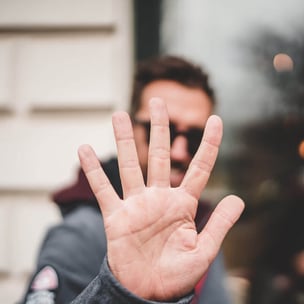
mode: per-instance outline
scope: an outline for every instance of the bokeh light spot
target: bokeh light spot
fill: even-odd
[[[291,57],[288,55],[284,53],[280,53],[276,55],[275,55],[273,59],[273,65],[276,71],[279,72],[289,72],[293,70],[294,64],[294,63]]]
[[[298,151],[300,156],[300,157],[304,159],[304,140],[302,140],[299,145]]]

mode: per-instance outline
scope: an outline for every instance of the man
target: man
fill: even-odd
[[[207,75],[198,67],[180,58],[169,56],[150,60],[139,65],[135,78],[130,113],[134,131],[134,138],[139,162],[145,182],[154,178],[146,173],[159,176],[159,172],[163,172],[165,183],[168,175],[171,187],[176,188],[181,184],[191,160],[200,144],[204,128],[208,118],[212,113],[215,101],[213,90],[209,85]],[[104,257],[107,251],[107,244],[103,220],[105,216],[101,217],[95,197],[90,188],[84,173],[80,170],[78,180],[74,185],[54,194],[54,200],[58,203],[64,217],[63,223],[50,230],[44,241],[38,258],[37,269],[29,285],[25,298],[24,303],[39,303],[47,300],[51,303],[68,303],[73,299],[98,275]],[[170,123],[170,155],[171,163],[170,167],[155,163],[155,170],[147,170],[152,155],[148,153],[149,147],[150,125],[149,102],[152,97],[158,97],[165,101],[168,112]],[[197,286],[200,303],[216,304],[229,303],[229,298],[223,285],[224,271],[220,255],[212,265],[209,270]],[[133,185],[122,187],[121,183],[126,177],[119,175],[117,159],[115,158],[101,164],[115,190],[121,198],[130,196],[133,190]],[[210,213],[210,206],[204,202],[200,202],[197,207],[195,220],[196,228],[199,232],[204,226]],[[128,140],[119,142],[122,146],[118,150],[128,150]],[[203,166],[208,166],[208,163],[201,162]],[[125,162],[126,167],[133,164]],[[200,192],[194,195],[200,198]],[[123,162],[124,154],[120,156]],[[117,222],[117,228],[122,223]]]

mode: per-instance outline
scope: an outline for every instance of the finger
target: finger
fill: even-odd
[[[199,199],[202,191],[207,183],[211,172],[215,163],[217,156],[222,137],[223,129],[221,118],[215,115],[209,117],[206,125],[204,135],[199,148],[190,164],[184,179],[181,184],[181,187],[184,187],[188,193],[189,193],[197,199]]]
[[[170,186],[170,143],[169,126],[169,122],[167,110],[165,103],[161,99],[157,98],[153,98],[150,102],[151,130],[149,148],[148,170],[147,181],[148,186],[153,186],[166,187]]]
[[[104,216],[111,214],[115,209],[119,207],[120,203],[120,199],[119,197],[113,188],[106,175],[100,165],[100,163],[93,149],[88,145],[81,145],[78,150],[78,154],[82,168],[87,178],[91,188],[99,204],[101,210]]]
[[[224,198],[217,206],[213,212],[207,223],[205,227],[199,235],[199,247],[201,252],[202,258],[206,261],[211,261],[215,258],[226,235],[232,226],[233,226],[240,216],[245,206],[243,201],[239,197],[231,195]]]
[[[123,112],[117,112],[113,114],[112,120],[116,141],[120,174],[123,191],[125,198],[133,194],[139,193],[144,187],[144,181],[141,169],[139,163],[137,155],[136,146],[134,140],[132,125],[129,117],[127,113]]]

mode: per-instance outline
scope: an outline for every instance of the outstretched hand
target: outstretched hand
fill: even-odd
[[[79,156],[81,164],[102,211],[107,239],[109,267],[114,275],[122,285],[138,296],[149,300],[168,301],[185,295],[191,291],[207,270],[215,257],[227,232],[238,219],[244,207],[242,200],[235,196],[227,196],[218,204],[202,232],[198,234],[196,230],[194,221],[199,197],[207,182],[216,158],[222,135],[222,123],[219,117],[211,116],[207,123],[201,144],[189,167],[187,172],[180,186],[176,188],[170,188],[170,157],[169,122],[166,107],[163,101],[159,99],[152,99],[150,103],[151,130],[147,179],[147,186],[144,180],[137,156],[131,121],[125,112],[118,112],[113,115],[113,124],[117,146],[120,173],[124,196],[123,200],[117,195],[101,167],[98,159],[90,146],[84,145],[79,148]]]

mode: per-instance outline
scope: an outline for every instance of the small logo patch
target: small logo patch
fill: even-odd
[[[56,272],[52,267],[48,266],[46,266],[37,274],[31,286],[31,289],[36,291],[37,290],[53,290],[57,289],[58,285],[58,277]]]

